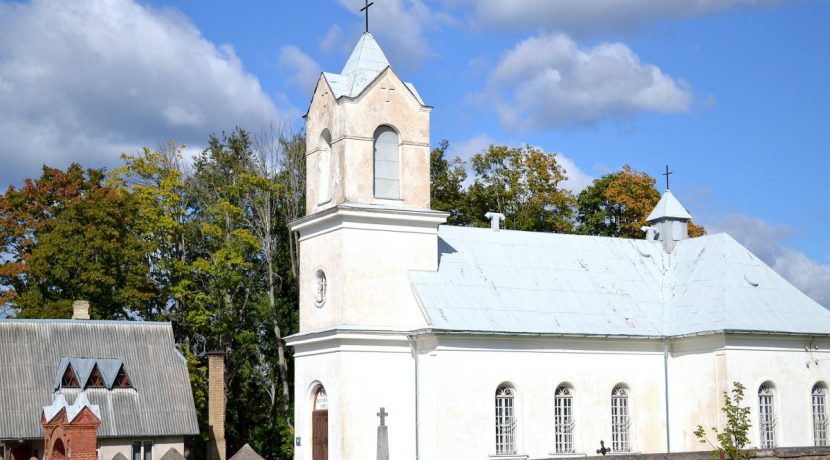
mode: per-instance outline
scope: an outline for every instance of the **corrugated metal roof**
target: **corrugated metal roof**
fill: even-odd
[[[198,434],[198,425],[185,359],[176,351],[172,328],[169,323],[61,320],[0,320],[0,361],[4,363],[4,371],[0,373],[0,439],[30,439],[43,437],[40,421],[42,408],[52,404],[54,396],[61,395],[72,405],[81,390],[75,389],[61,389],[53,391],[58,368],[72,357],[82,363],[90,360],[89,371],[96,360],[106,380],[112,375],[109,359],[123,362],[135,389],[88,389],[83,392],[91,404],[100,406],[102,423],[98,431],[99,437],[164,436]]]
[[[666,218],[687,219],[693,218],[685,208],[669,190],[666,190],[655,207],[646,219],[649,222]]]
[[[335,98],[345,96],[354,98],[358,96],[387,68],[391,67],[388,60],[372,34],[366,31],[361,37],[340,73],[323,72],[332,90]],[[424,102],[411,83],[404,82],[407,87],[423,106]]]
[[[721,330],[744,330],[795,333],[830,333],[830,312],[793,287],[728,235],[711,235],[679,242],[671,254],[665,252],[659,242],[616,238],[441,226],[439,230],[439,268],[437,272],[410,271],[410,279],[433,328],[466,331],[644,336],[669,336]]]

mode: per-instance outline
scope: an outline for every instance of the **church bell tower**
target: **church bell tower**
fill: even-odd
[[[306,115],[306,216],[293,224],[292,229],[300,233],[300,329],[304,330],[349,325],[417,328],[425,324],[425,319],[414,298],[408,278],[408,270],[435,270],[437,266],[437,227],[446,220],[446,214],[430,210],[430,149],[429,124],[431,107],[425,104],[413,85],[402,80],[395,72],[372,34],[365,31],[339,73],[321,73]]]

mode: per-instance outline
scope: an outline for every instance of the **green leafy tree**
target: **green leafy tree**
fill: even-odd
[[[475,174],[474,183],[467,189],[467,197],[470,207],[471,224],[482,226],[489,225],[484,216],[489,211],[500,212],[506,216],[505,228],[517,230],[542,231],[568,233],[573,232],[573,220],[575,200],[571,192],[560,187],[567,178],[565,171],[557,161],[555,153],[546,153],[534,147],[528,146],[517,148],[491,145],[484,152],[476,154],[472,160],[472,168]]]
[[[467,177],[464,162],[458,157],[449,161],[446,156],[449,145],[448,140],[443,140],[431,151],[430,160],[431,209],[450,212],[447,223],[453,225],[468,225],[475,220],[471,216],[467,201],[467,195],[463,184]]]
[[[726,419],[726,424],[722,430],[712,426],[711,430],[717,440],[717,444],[710,441],[703,426],[699,425],[694,433],[701,443],[710,445],[713,449],[712,453],[713,457],[730,460],[746,460],[753,456],[752,450],[746,448],[749,444],[749,431],[751,427],[750,416],[750,408],[740,406],[744,398],[745,387],[737,381],[732,384],[731,397],[727,392],[723,393],[724,403],[721,410]]]

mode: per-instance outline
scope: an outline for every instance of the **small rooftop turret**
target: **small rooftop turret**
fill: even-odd
[[[689,213],[671,192],[667,189],[653,210],[646,219],[651,226],[642,228],[646,233],[646,239],[658,241],[662,242],[665,251],[671,253],[677,241],[688,239],[688,223],[692,217]]]

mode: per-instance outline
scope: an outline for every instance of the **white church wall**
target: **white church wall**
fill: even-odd
[[[709,447],[701,444],[693,434],[699,424],[707,429],[719,425],[722,394],[726,389],[726,377],[725,358],[722,349],[724,345],[723,335],[710,335],[706,336],[686,338],[672,341],[670,346],[669,371],[669,394],[670,416],[671,448],[672,452],[683,452],[705,450]]]
[[[494,424],[494,398],[497,387],[504,382],[512,383],[517,393],[517,452],[532,458],[550,456],[554,451],[554,393],[558,385],[568,382],[574,389],[575,424],[574,437],[576,453],[594,453],[602,441],[611,446],[611,391],[618,384],[624,384],[630,389],[632,452],[660,452],[665,448],[662,344],[637,341],[587,341],[501,339],[493,338],[439,338],[437,351],[421,353],[422,411],[425,423],[422,427],[423,458],[447,459],[470,458],[487,458],[495,453]]]
[[[342,393],[341,388],[341,355],[324,346],[313,345],[304,349],[297,349],[295,356],[295,384],[294,391],[295,437],[299,438],[299,445],[295,442],[294,460],[312,460],[312,415],[315,392],[321,386],[325,389],[328,401],[328,449],[334,459],[341,450],[343,437],[342,432],[344,418],[340,410]]]
[[[316,329],[339,323],[343,315],[344,291],[346,272],[341,269],[343,262],[342,256],[343,236],[338,231],[319,234],[307,239],[302,239],[300,243],[301,254],[299,271],[300,285],[299,293],[300,299],[300,331]],[[316,302],[317,278],[317,270],[322,270],[326,277],[326,288],[325,301],[320,305]]]
[[[758,407],[758,388],[766,381],[772,382],[775,387],[775,410],[777,423],[775,429],[776,445],[780,447],[807,446],[813,445],[811,391],[814,384],[821,381],[830,384],[830,341],[823,339],[813,341],[810,337],[792,338],[781,338],[758,336],[729,337],[726,351],[727,377],[730,387],[733,381],[740,381],[746,388],[746,405],[751,408],[752,427],[750,431],[753,446],[760,446]]]
[[[414,362],[405,334],[367,334],[343,332],[319,341],[298,345],[295,357],[295,412],[297,436],[301,436],[301,446],[295,447],[295,460],[312,460],[312,436],[311,415],[314,391],[318,385],[323,385],[328,396],[329,424],[329,458],[361,460],[375,457],[377,428],[379,423],[378,411],[382,406],[389,415],[386,420],[389,436],[390,456],[397,459],[410,460],[415,458],[414,424],[415,414],[414,385]]]

